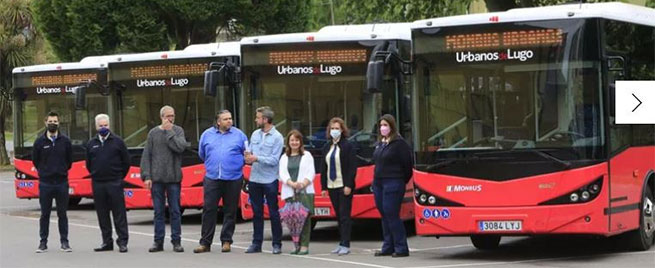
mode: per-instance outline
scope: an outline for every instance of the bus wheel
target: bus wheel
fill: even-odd
[[[79,205],[79,202],[80,204],[82,198],[80,197],[70,197],[68,203],[69,207],[73,207]]]
[[[648,250],[653,245],[655,230],[655,209],[654,207],[655,199],[652,191],[648,185],[646,185],[642,201],[640,204],[640,222],[639,229],[630,232],[628,236],[628,246],[634,250],[643,251]]]
[[[501,237],[502,236],[496,235],[473,235],[470,237],[471,241],[476,248],[482,250],[491,250],[496,249],[498,248]]]

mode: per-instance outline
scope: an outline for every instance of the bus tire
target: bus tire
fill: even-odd
[[[628,244],[627,245],[630,249],[638,251],[644,251],[649,249],[653,245],[655,233],[655,207],[654,209],[655,200],[653,192],[647,183],[643,193],[642,200],[639,207],[640,212],[639,215],[639,228],[628,233],[627,240]]]
[[[80,204],[82,198],[80,197],[69,197],[68,206],[70,207],[74,207],[78,205],[79,205],[79,202]]]
[[[470,238],[472,243],[477,249],[482,250],[491,250],[496,249],[499,247],[500,239],[501,241],[501,236],[497,235],[471,235]]]

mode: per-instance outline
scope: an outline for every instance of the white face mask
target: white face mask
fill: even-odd
[[[341,135],[341,131],[340,130],[332,129],[334,130],[330,130],[330,134],[333,139],[334,140],[335,140],[339,139]]]

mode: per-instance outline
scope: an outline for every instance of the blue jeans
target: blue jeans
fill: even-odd
[[[400,210],[403,200],[405,192],[405,182],[401,179],[387,179],[385,180],[374,180],[373,185],[373,190],[376,206],[381,215],[383,235],[384,240],[381,250],[384,253],[407,253],[409,252],[405,227],[400,217]]]
[[[180,183],[161,183],[153,182],[151,190],[154,210],[154,241],[159,244],[163,244],[165,235],[165,217],[166,201],[168,201],[168,208],[170,216],[171,232],[171,242],[178,243],[181,241],[181,223],[180,200],[181,188]]]
[[[67,211],[69,199],[69,185],[67,181],[61,183],[53,184],[40,181],[39,186],[39,200],[41,212],[40,219],[40,243],[47,243],[49,234],[50,216],[52,208],[52,204],[53,198],[56,202],[56,205],[60,238],[61,243],[68,243],[68,224]]]
[[[268,184],[264,184],[249,182],[249,192],[254,215],[253,220],[253,226],[254,230],[252,244],[261,246],[263,242],[263,237],[264,219],[263,215],[264,197],[268,205],[270,222],[271,222],[272,237],[272,245],[281,247],[282,228],[278,208],[278,192],[279,184],[277,179],[273,182]]]

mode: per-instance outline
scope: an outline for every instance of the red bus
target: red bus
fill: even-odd
[[[351,131],[349,139],[356,147],[359,161],[353,200],[352,215],[353,219],[371,219],[380,218],[371,190],[373,177],[372,154],[377,137],[376,125],[378,117],[388,112],[400,120],[404,136],[410,137],[411,129],[409,122],[410,108],[409,96],[410,82],[401,72],[390,67],[385,69],[381,90],[369,91],[366,87],[367,64],[380,52],[394,55],[409,60],[411,47],[409,24],[379,24],[371,25],[330,26],[313,33],[296,33],[242,38],[241,43],[242,66],[241,70],[242,86],[239,123],[242,129],[249,137],[255,128],[255,108],[266,105],[272,107],[275,113],[275,126],[284,136],[292,129],[300,130],[305,136],[305,149],[312,152],[318,172],[324,157],[320,150],[327,141],[325,130],[328,122],[334,116],[342,117]],[[320,176],[316,175],[315,184],[315,220],[331,220],[337,218],[328,197],[321,197]],[[244,219],[252,218],[252,209],[250,205],[247,186],[245,182],[241,196],[241,212]],[[413,219],[411,184],[407,191],[407,197],[401,213],[403,219]],[[245,179],[249,174],[249,166],[246,166]]]
[[[149,189],[145,188],[140,176],[140,163],[142,151],[150,129],[160,124],[159,111],[162,106],[169,105],[176,109],[175,123],[184,129],[186,138],[191,147],[184,152],[182,166],[181,208],[199,208],[203,207],[203,194],[202,185],[205,172],[203,164],[198,155],[198,141],[203,131],[215,124],[215,115],[218,110],[227,109],[234,111],[235,98],[234,89],[218,90],[218,96],[208,97],[204,95],[204,73],[210,62],[229,62],[238,65],[239,61],[238,42],[228,42],[189,46],[185,51],[154,52],[119,56],[108,61],[108,82],[112,94],[109,114],[112,115],[112,129],[124,139],[130,154],[132,167],[125,179],[125,187],[124,191],[127,209],[152,208],[151,194]]]
[[[502,236],[525,236],[541,234],[582,234],[604,236],[624,234],[633,249],[646,250],[653,244],[654,231],[653,196],[655,189],[655,125],[615,125],[614,86],[615,80],[655,80],[655,10],[621,3],[601,3],[519,9],[496,13],[468,15],[417,21],[412,26],[413,53],[415,65],[414,114],[414,143],[417,156],[414,177],[417,234],[427,236],[470,236],[474,246],[480,249],[496,249]]]
[[[77,205],[82,198],[92,198],[91,183],[88,172],[85,167],[85,146],[89,139],[95,134],[94,117],[97,113],[105,112],[107,108],[107,99],[98,92],[88,93],[89,108],[85,110],[76,110],[73,92],[74,87],[86,80],[94,80],[100,83],[106,83],[106,64],[99,61],[91,61],[86,63],[65,63],[38,65],[14,68],[13,73],[14,101],[14,140],[15,158],[14,163],[16,171],[15,176],[15,186],[17,198],[38,198],[39,194],[38,187],[39,183],[37,172],[32,162],[32,147],[36,138],[45,133],[44,116],[51,111],[57,111],[60,116],[60,131],[69,137],[72,143],[74,163],[69,171],[69,183],[70,205]]]

